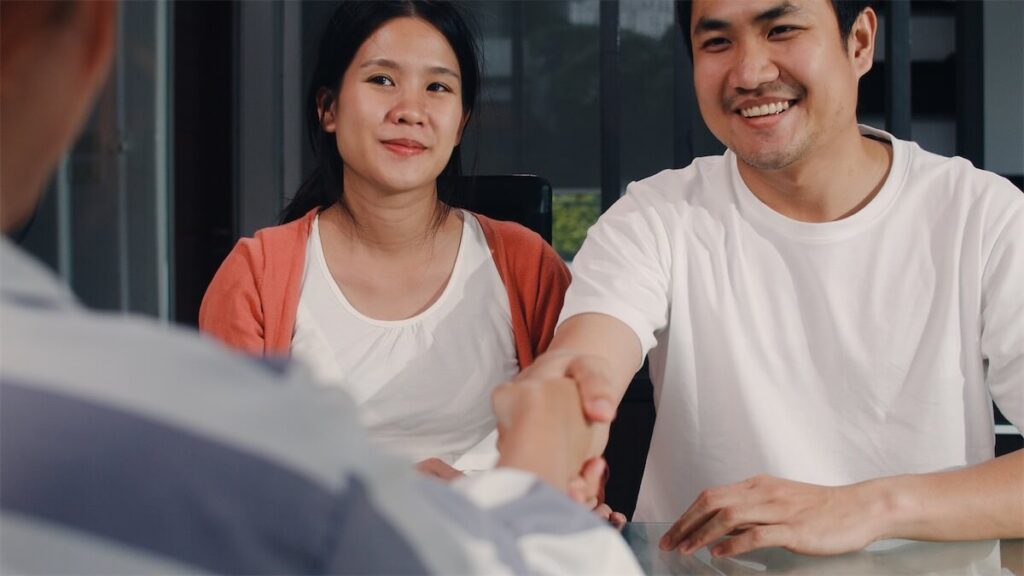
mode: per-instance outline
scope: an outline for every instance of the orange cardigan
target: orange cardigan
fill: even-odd
[[[204,296],[199,313],[199,327],[235,348],[257,355],[285,356],[289,354],[304,270],[307,243],[318,208],[297,220],[257,231],[254,237],[241,239],[219,268]],[[568,269],[554,250],[537,234],[520,225],[475,215],[481,225],[499,274],[508,294],[514,339],[520,368],[528,366],[550,343],[570,277]]]

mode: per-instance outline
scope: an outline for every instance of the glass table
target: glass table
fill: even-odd
[[[628,523],[622,534],[647,574],[713,575],[738,575],[749,576],[774,574],[841,575],[868,575],[875,576],[912,574],[1000,576],[1024,576],[1024,540],[1001,540],[943,543],[891,540],[876,542],[861,552],[829,557],[814,557],[798,555],[779,548],[759,550],[729,558],[712,558],[706,547],[689,557],[674,551],[665,553],[658,548],[658,540],[672,524],[664,523]]]

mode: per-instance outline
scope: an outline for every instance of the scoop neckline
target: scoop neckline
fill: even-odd
[[[374,318],[363,313],[354,306],[346,296],[331,274],[324,254],[322,240],[319,233],[319,213],[313,220],[310,237],[312,241],[313,255],[320,273],[334,296],[345,309],[358,319],[369,324],[381,327],[392,328],[402,327],[417,324],[441,308],[448,298],[450,293],[454,290],[453,286],[460,276],[463,265],[465,242],[470,224],[468,214],[461,210],[463,223],[456,258],[447,282],[441,294],[430,306],[418,313],[408,318],[393,320],[387,320]]]

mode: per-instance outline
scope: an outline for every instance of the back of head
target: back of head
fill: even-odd
[[[73,141],[89,112],[94,98],[104,82],[112,57],[116,23],[117,4],[110,2],[75,2],[64,0],[46,0],[14,1],[4,0],[0,5],[0,122],[0,215],[3,231],[8,232],[25,221],[34,209],[45,183],[60,157]]]
[[[305,100],[305,118],[311,145],[316,161],[316,167],[310,176],[306,179],[282,213],[280,221],[285,223],[299,218],[314,208],[325,208],[342,199],[342,159],[337,150],[333,134],[325,132],[321,126],[320,111],[334,104],[339,91],[342,78],[362,44],[378,29],[392,19],[406,17],[419,18],[432,25],[446,38],[457,58],[461,74],[463,114],[469,117],[475,108],[481,75],[477,44],[466,14],[458,5],[448,0],[344,0],[337,8],[322,34],[315,64]],[[444,181],[461,174],[460,149],[457,145],[438,180]]]

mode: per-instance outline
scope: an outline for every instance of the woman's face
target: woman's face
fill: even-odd
[[[444,36],[430,24],[418,18],[402,17],[386,22],[362,44],[342,78],[339,93],[334,105],[323,113],[322,124],[325,131],[333,133],[344,165],[343,174],[346,189],[371,188],[384,193],[393,193],[434,187],[436,179],[448,162],[454,148],[459,143],[464,124],[460,68],[455,54]]]

